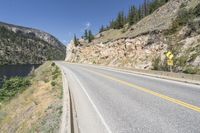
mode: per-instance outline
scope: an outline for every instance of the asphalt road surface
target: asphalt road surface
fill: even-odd
[[[56,62],[64,72],[69,83],[70,89],[73,99],[76,111],[78,128],[81,133],[200,133],[200,86],[173,81],[135,74],[105,67],[76,64],[68,64],[64,62]]]

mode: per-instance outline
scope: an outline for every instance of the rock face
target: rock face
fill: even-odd
[[[64,45],[53,36],[45,32],[35,29],[18,26],[4,23],[0,22],[0,64],[39,64],[47,60],[64,60],[66,53],[66,49]]]
[[[177,28],[178,30],[172,34],[169,34],[168,31],[173,30],[172,26],[176,19],[178,13],[183,6],[188,9],[192,9],[196,7],[200,2],[195,0],[172,0],[157,10],[152,14],[146,17],[136,24],[134,25],[124,33],[121,32],[121,30],[117,31],[112,29],[113,30],[106,31],[100,34],[98,34],[93,42],[89,44],[84,44],[81,46],[75,47],[72,42],[68,45],[67,52],[66,61],[73,62],[93,64],[101,64],[105,65],[114,66],[128,67],[140,69],[156,69],[163,70],[168,69],[166,65],[166,58],[164,53],[169,50],[173,52],[175,56],[174,60],[175,64],[174,67],[174,71],[181,72],[190,70],[189,74],[192,70],[200,70],[200,34],[199,30],[200,20],[196,19],[190,20],[190,24]]]
[[[91,45],[80,47],[74,47],[72,42],[68,47],[67,52],[67,56],[66,60],[70,62],[88,63],[109,65],[110,66],[120,66],[131,67],[141,69],[150,69],[152,65],[152,58],[159,55],[163,55],[167,48],[167,44],[165,42],[164,44],[164,39],[159,33],[155,36],[156,35],[149,35],[151,34],[144,35],[131,39],[121,39],[111,42],[106,43],[108,44],[98,44],[90,46]],[[151,42],[154,41],[156,42]]]

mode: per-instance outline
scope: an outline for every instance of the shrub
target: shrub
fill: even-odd
[[[160,66],[161,59],[159,58],[161,57],[159,57],[155,58],[152,62],[153,62],[152,67],[153,65],[153,70],[159,70]]]
[[[54,61],[51,65],[51,66],[55,66],[55,65]]]
[[[55,75],[59,73],[59,68],[56,66],[54,70],[52,71],[52,75]]]
[[[176,58],[175,63],[176,61],[176,65],[182,67],[186,66],[188,60],[188,56],[184,55],[183,56]]]
[[[153,66],[152,70],[156,70],[165,71],[169,71],[169,67],[166,62],[166,60],[164,60],[162,61],[160,56],[158,57],[156,57],[156,58],[152,60],[152,68]]]
[[[50,82],[49,81],[49,77],[44,77],[43,81],[46,83]]]
[[[95,60],[94,59],[93,64],[97,64]]]
[[[184,8],[182,9],[178,12],[178,16],[176,20],[176,23],[177,21],[178,25],[182,25],[180,26],[185,25],[186,25],[192,16],[190,12],[189,10],[188,12],[188,10]]]
[[[198,18],[200,15],[200,4],[198,4],[193,10],[194,16],[195,14]]]
[[[56,75],[53,75],[52,79],[54,80],[58,78],[58,74],[54,74]]]
[[[186,68],[183,72],[187,74],[199,74],[200,73],[200,69],[199,69],[195,67],[191,67],[190,66],[186,67]]]
[[[187,8],[183,8],[179,10],[177,17],[172,23],[172,27],[165,33],[170,35],[173,34],[179,30],[180,28],[180,27],[184,26],[188,24],[190,20],[193,20],[191,19],[195,16],[194,15],[192,10],[185,9]]]
[[[125,33],[127,31],[126,28],[123,28],[121,31],[121,33]]]
[[[56,84],[55,80],[54,82],[53,80],[51,83],[52,86],[55,86]]]
[[[9,79],[5,81],[0,91],[0,101],[8,100],[17,94],[21,92],[27,88],[25,87],[27,87],[31,84],[29,79],[25,78],[16,77]]]

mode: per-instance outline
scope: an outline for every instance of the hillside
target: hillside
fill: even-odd
[[[62,112],[62,78],[61,73],[58,67],[53,63],[49,62],[45,62],[45,63],[35,70],[34,74],[30,76],[23,78],[16,77],[8,80],[7,79],[0,91],[0,129],[1,133],[58,133],[60,125]]]
[[[47,60],[63,60],[65,57],[65,46],[54,37],[51,35],[42,31],[35,29],[24,27],[8,24],[1,22],[0,23],[0,64],[39,64]]]
[[[200,8],[200,1],[194,0],[171,0],[159,8],[151,14],[143,19],[137,23],[129,27],[125,25],[124,28],[118,30],[116,29],[111,29],[98,34],[92,42],[88,44],[85,40],[80,40],[81,45],[77,47],[74,46],[73,41],[68,45],[66,61],[93,64],[99,64],[111,66],[126,67],[140,69],[169,70],[166,62],[167,60],[164,53],[167,51],[172,51],[175,56],[174,61],[173,71],[176,72],[195,73],[200,74],[200,14],[199,16]]]

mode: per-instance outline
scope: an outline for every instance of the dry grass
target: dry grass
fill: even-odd
[[[21,94],[12,99],[10,102],[1,105],[0,114],[0,131],[3,133],[11,133],[16,132],[20,133],[33,132],[57,132],[59,128],[59,125],[62,107],[62,81],[60,72],[56,66],[52,66],[50,62],[47,62],[37,69],[34,75],[31,79],[32,85]],[[56,78],[54,78],[55,86],[51,86],[52,79],[55,74],[57,74]]]
[[[116,29],[112,29],[105,31],[101,33],[102,35],[103,36],[94,40],[97,41],[98,43],[102,43],[100,42],[104,43],[115,40],[124,36],[122,36],[122,31],[123,29],[118,30]]]

